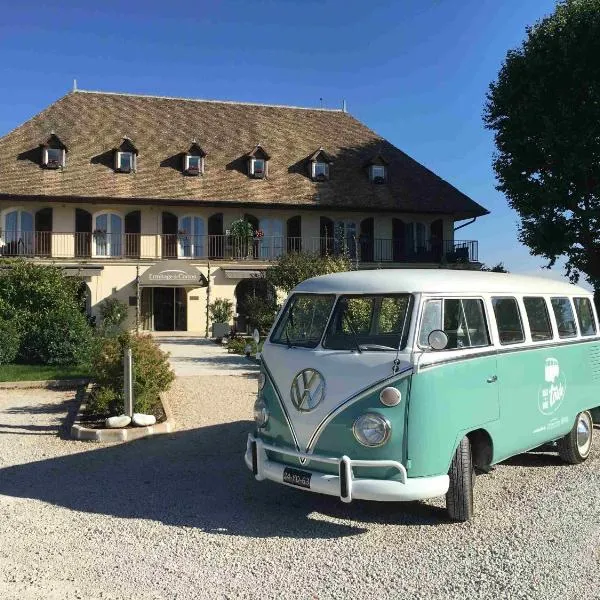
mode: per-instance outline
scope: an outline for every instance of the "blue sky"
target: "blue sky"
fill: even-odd
[[[21,3],[0,0],[0,40],[4,55],[0,71],[0,136],[7,132],[70,90],[74,77],[82,89],[318,106],[340,107],[344,98],[352,114],[493,212],[457,233],[457,239],[479,239],[480,260],[492,265],[502,260],[512,272],[537,271],[544,261],[530,256],[528,250],[517,242],[517,217],[496,189],[491,164],[493,146],[491,133],[484,130],[481,118],[487,87],[496,76],[507,50],[521,43],[527,26],[554,9],[554,0],[407,0],[359,2],[354,0],[253,0],[197,0],[193,3],[140,1],[94,3],[68,0]]]

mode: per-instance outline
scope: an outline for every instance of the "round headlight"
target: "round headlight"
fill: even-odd
[[[258,389],[261,390],[264,388],[266,381],[266,376],[264,372],[259,372],[258,379]]]
[[[261,428],[265,427],[268,421],[269,415],[266,405],[262,399],[258,398],[254,405],[254,419],[257,427]]]
[[[395,388],[391,387],[386,387],[380,394],[380,401],[386,406],[390,407],[395,406],[400,403],[401,399],[401,395],[400,391]]]
[[[375,447],[384,445],[389,439],[391,432],[391,426],[388,420],[379,414],[373,413],[366,413],[355,420],[353,427],[353,433],[358,442],[367,447]]]

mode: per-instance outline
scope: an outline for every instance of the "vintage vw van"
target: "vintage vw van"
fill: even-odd
[[[569,464],[586,460],[592,446],[593,420],[600,418],[600,336],[591,294],[581,287],[546,279],[485,272],[407,269],[348,272],[309,279],[292,290],[263,348],[258,397],[255,406],[255,431],[249,435],[245,461],[258,480],[265,479],[319,493],[339,496],[341,500],[409,501],[445,495],[449,516],[456,521],[472,517],[474,473],[490,471],[491,466],[512,456],[550,443]]]

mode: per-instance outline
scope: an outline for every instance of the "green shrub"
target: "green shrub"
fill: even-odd
[[[229,323],[233,315],[233,303],[229,299],[217,298],[209,306],[209,314],[213,323]]]
[[[277,314],[277,307],[275,301],[270,299],[265,299],[258,296],[246,298],[245,305],[246,318],[249,325],[252,329],[256,328],[262,333],[266,332],[270,329]]]
[[[21,338],[20,333],[16,325],[13,321],[4,319],[0,317],[0,364],[9,364],[14,362],[19,350]]]
[[[107,298],[99,304],[99,311],[101,318],[101,322],[100,327],[101,331],[104,335],[109,334],[116,334],[122,330],[122,326],[127,317],[128,311],[128,305],[115,298]]]
[[[30,315],[30,321],[23,336],[18,359],[27,363],[55,365],[81,364],[88,360],[92,342],[92,331],[85,316],[81,312],[70,310],[66,307],[54,308],[49,314],[36,314]]]
[[[79,292],[81,281],[75,277],[65,277],[62,269],[52,266],[45,266],[21,260],[0,261],[0,294],[0,318],[11,321],[17,332],[20,343],[17,359],[21,362],[51,364],[77,364],[88,355],[92,331],[86,318],[82,312],[83,308]]]
[[[103,337],[98,339],[93,352],[92,370],[97,386],[94,396],[90,403],[90,410],[97,412],[107,411],[112,414],[121,413],[123,405],[123,358],[126,348],[132,348],[133,364],[133,377],[134,411],[143,413],[156,414],[159,404],[159,393],[167,390],[174,379],[174,375],[169,366],[168,355],[162,351],[150,335],[133,335],[126,332],[114,337]],[[100,398],[97,402],[95,396]]]
[[[252,342],[248,339],[240,337],[236,337],[231,339],[230,339],[227,345],[228,351],[232,353],[239,354],[245,354],[245,347]]]

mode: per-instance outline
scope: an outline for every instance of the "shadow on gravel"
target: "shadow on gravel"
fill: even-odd
[[[501,463],[503,466],[526,467],[542,467],[559,466],[570,467],[557,455],[556,451],[548,451],[546,452],[529,452],[515,456]]]
[[[357,502],[347,505],[335,498],[317,495],[268,482],[256,482],[243,461],[247,433],[253,425],[248,421],[237,421],[96,449],[91,443],[80,453],[0,469],[0,495],[36,499],[73,510],[125,518],[149,519],[171,525],[193,527],[217,534],[245,536],[325,539],[356,535],[366,532],[368,524],[383,523],[398,525],[436,525],[447,521],[443,509],[419,503],[379,503]],[[321,515],[347,520],[352,524],[336,523],[323,519]]]

